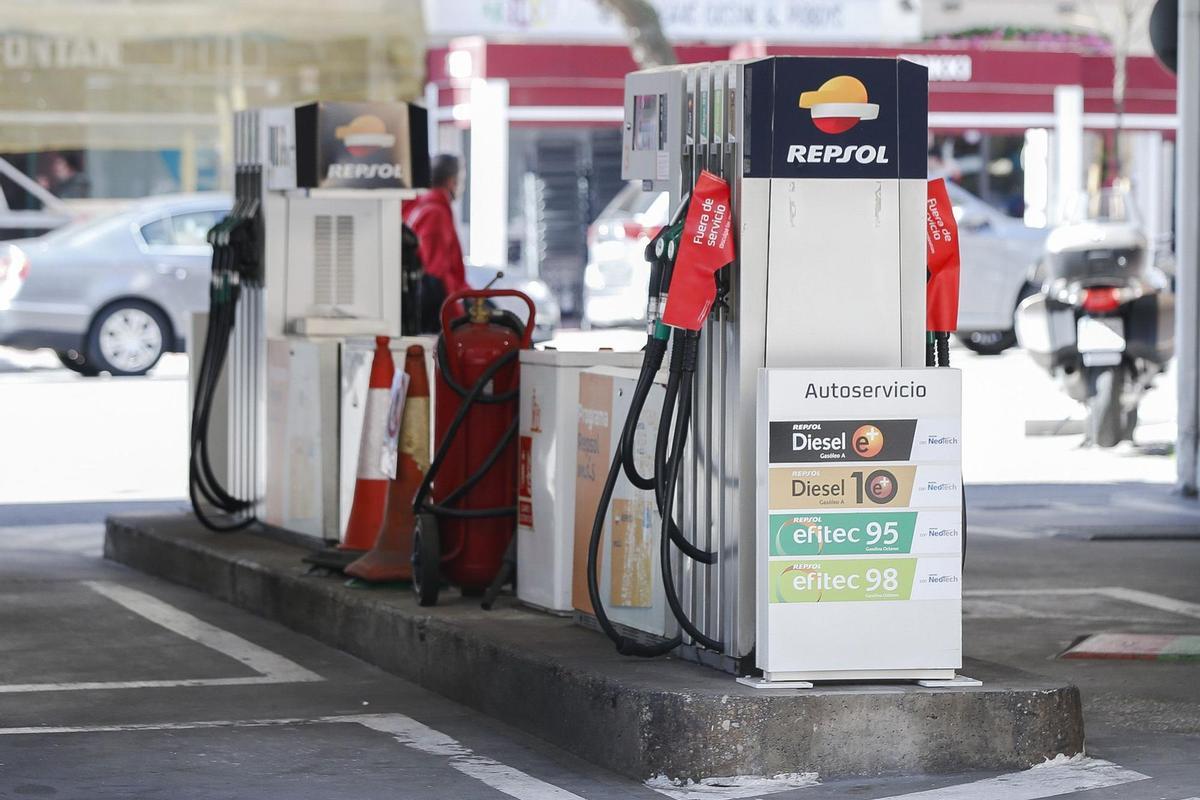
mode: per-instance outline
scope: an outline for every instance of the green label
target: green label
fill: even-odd
[[[770,556],[902,554],[910,553],[918,512],[891,512],[887,513],[846,513],[770,514]]]
[[[911,595],[917,560],[911,558],[889,559],[824,560],[818,559],[773,561],[768,564],[770,588],[770,602],[775,603],[851,602],[858,601],[889,601],[908,600]]]

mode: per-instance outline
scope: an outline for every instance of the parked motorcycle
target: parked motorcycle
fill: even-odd
[[[1174,297],[1171,277],[1150,262],[1147,244],[1128,193],[1113,190],[1085,196],[1070,219],[1050,232],[1043,255],[1031,279],[1041,289],[1018,306],[1015,328],[1020,345],[1062,385],[1067,394],[1087,407],[1086,443],[1108,448],[1133,437],[1141,399],[1164,369],[1174,350]]]

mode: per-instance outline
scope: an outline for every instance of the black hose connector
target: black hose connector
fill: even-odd
[[[937,355],[938,366],[943,367],[950,367],[949,332],[936,332],[935,335]]]

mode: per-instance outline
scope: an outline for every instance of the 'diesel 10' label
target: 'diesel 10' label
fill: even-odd
[[[949,507],[958,506],[962,478],[956,465],[893,465],[876,467],[865,465],[852,467],[771,467],[769,471],[769,502],[771,510],[859,508]]]

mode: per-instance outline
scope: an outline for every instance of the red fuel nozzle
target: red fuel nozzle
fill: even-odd
[[[953,210],[944,179],[929,181],[927,199],[927,330],[934,332],[951,332],[957,329],[960,266],[959,235]]]
[[[693,189],[670,282],[666,307],[663,314],[663,322],[674,327],[697,330],[701,328],[716,297],[715,273],[733,260],[735,251],[732,235],[732,214],[730,188],[726,181],[707,171],[702,171]]]

